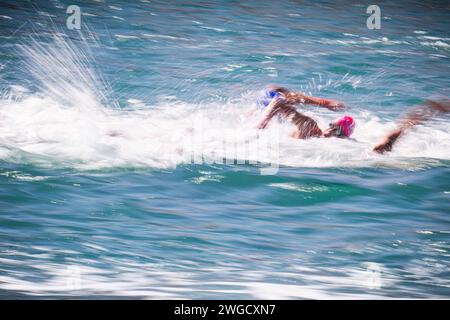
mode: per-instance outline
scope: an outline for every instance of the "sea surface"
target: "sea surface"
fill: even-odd
[[[0,2],[0,298],[92,298],[195,299],[450,298],[450,116],[441,116],[411,130],[400,139],[390,154],[378,155],[370,150],[394,126],[397,118],[426,98],[450,97],[450,3],[443,1],[377,1],[381,11],[380,30],[366,27],[368,1],[7,1]],[[336,112],[314,106],[299,106],[299,111],[315,119],[322,128],[335,118],[349,113],[357,123],[352,139],[322,139],[296,140],[289,138],[290,123],[275,120],[266,131],[256,129],[261,113],[251,113],[259,91],[269,84],[277,84],[314,95],[343,101],[348,109]],[[68,29],[66,8],[74,3],[82,9],[80,29]]]

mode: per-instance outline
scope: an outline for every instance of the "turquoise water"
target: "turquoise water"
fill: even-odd
[[[395,123],[395,118],[422,99],[442,95],[448,96],[450,63],[449,6],[438,1],[381,3],[381,30],[368,30],[366,8],[370,3],[336,2],[252,1],[163,2],[77,1],[83,13],[81,30],[66,30],[67,1],[9,2],[0,3],[0,298],[46,297],[255,299],[274,298],[450,298],[449,250],[450,246],[450,131],[447,117],[440,117],[405,134],[389,155],[375,155],[369,150]],[[287,137],[292,127],[276,120],[264,134],[255,128],[261,114],[248,115],[258,91],[270,82],[345,102],[357,122],[353,140],[327,139],[294,140]],[[342,113],[301,105],[298,110],[315,118],[321,127]],[[276,145],[267,153],[251,150],[266,137],[276,137]],[[241,163],[222,163],[230,155],[226,141],[232,141],[232,157]],[[272,174],[262,174],[267,167],[276,169]]]

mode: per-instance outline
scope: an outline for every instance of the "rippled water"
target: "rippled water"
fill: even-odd
[[[450,298],[449,264],[450,132],[447,117],[438,118],[405,134],[389,155],[375,155],[369,150],[392,127],[397,116],[424,98],[449,94],[449,6],[437,1],[424,3],[411,1],[380,4],[383,18],[380,31],[366,28],[366,3],[269,1],[148,2],[78,2],[83,14],[81,31],[68,30],[65,25],[67,1],[42,1],[32,4],[0,3],[0,297],[37,297],[237,298]],[[286,138],[292,127],[277,121],[263,134],[254,128],[261,115],[246,116],[258,91],[270,82],[344,101],[357,122],[353,140],[319,139],[300,141]],[[316,119],[321,127],[343,113],[302,106],[298,109]],[[253,152],[265,136],[280,139],[270,153]],[[233,142],[231,154],[242,164],[224,164],[222,159],[230,155],[228,140]],[[261,175],[268,164],[280,165],[276,174]],[[203,161],[192,163],[192,153],[203,152]]]

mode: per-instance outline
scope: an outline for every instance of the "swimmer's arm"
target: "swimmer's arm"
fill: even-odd
[[[377,145],[373,148],[373,152],[374,151],[381,154],[388,151],[391,151],[394,143],[397,141],[400,136],[404,134],[405,131],[422,122],[426,120],[421,117],[417,117],[413,112],[403,120],[401,122],[398,128],[389,133],[382,141],[382,142]]]
[[[262,129],[266,128],[268,124],[273,117],[278,114],[285,118],[289,118],[292,122],[298,129],[290,136],[298,139],[305,139],[311,137],[318,137],[322,135],[322,132],[315,121],[313,119],[298,112],[296,110],[292,105],[286,104],[283,99],[277,99],[274,103],[269,105],[269,108],[266,116],[263,121],[259,124],[258,128]]]
[[[292,114],[296,113],[296,111],[294,107],[285,103],[284,99],[278,98],[277,99],[273,99],[267,108],[266,114],[264,118],[260,123],[258,126],[258,129],[265,129],[271,120],[276,114],[280,113],[285,117],[287,117]]]
[[[277,107],[281,101],[279,100],[281,99],[273,99],[268,106],[263,120],[259,123],[258,128],[259,129],[265,129],[271,120],[275,115],[278,111],[277,112]]]
[[[398,128],[385,137],[382,141],[373,148],[373,152],[374,151],[381,154],[388,151],[391,151],[393,145],[404,131],[400,128]]]
[[[309,96],[303,93],[297,92],[290,92],[286,97],[286,101],[291,104],[297,104],[301,103],[308,104],[317,105],[328,108],[328,109],[333,110],[337,110],[342,109],[346,106],[341,102],[336,100],[322,98],[311,96]]]
[[[381,154],[388,151],[391,151],[394,143],[398,140],[399,137],[405,133],[405,131],[432,118],[441,113],[446,113],[450,112],[450,100],[442,101],[438,102],[429,100],[423,105],[415,108],[407,114],[405,118],[400,121],[399,127],[390,133],[383,139],[381,143],[377,144],[372,150]]]

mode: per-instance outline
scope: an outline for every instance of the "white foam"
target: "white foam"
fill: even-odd
[[[19,154],[25,153],[63,162],[69,162],[80,168],[99,168],[119,166],[145,166],[157,168],[167,168],[191,162],[192,152],[220,159],[230,153],[230,148],[234,148],[237,158],[265,162],[277,161],[267,155],[252,154],[247,150],[254,148],[263,135],[279,134],[279,164],[297,167],[375,166],[382,164],[393,166],[416,166],[423,162],[416,158],[450,159],[450,132],[445,122],[437,122],[427,127],[417,127],[399,141],[390,155],[373,154],[370,149],[387,131],[393,128],[393,123],[383,122],[371,113],[358,111],[355,117],[357,124],[353,140],[315,138],[307,140],[297,140],[287,137],[292,129],[289,123],[273,123],[267,131],[260,132],[254,127],[258,120],[258,116],[246,118],[240,106],[231,104],[226,105],[212,104],[200,107],[187,104],[165,104],[126,111],[101,107],[88,108],[81,102],[86,99],[81,97],[80,104],[67,107],[49,97],[32,95],[19,101],[9,100],[0,100],[0,157],[15,160]],[[311,109],[303,112],[317,119],[321,127],[325,127],[335,116],[332,112]]]
[[[445,48],[450,47],[450,44],[446,43],[442,41],[436,41],[432,42],[426,41],[425,42],[421,42],[422,45],[427,46],[439,47],[443,47]]]
[[[227,32],[228,30],[220,28],[210,27],[205,26],[201,26],[199,27],[204,29],[211,30],[218,32]]]
[[[236,280],[236,270],[220,266],[201,269],[201,279],[197,269],[187,268],[182,271],[170,271],[169,266],[145,264],[137,264],[132,261],[112,260],[115,269],[107,270],[95,266],[96,262],[85,259],[83,263],[67,261],[64,265],[38,261],[33,263],[33,267],[40,276],[39,281],[30,280],[21,272],[0,275],[0,287],[4,290],[16,291],[35,296],[71,296],[75,297],[102,296],[141,297],[151,299],[188,299],[192,293],[205,297],[209,297],[211,293],[219,293],[223,296],[231,296],[235,294],[252,299],[291,299],[295,298],[312,299],[348,299],[377,298],[386,297],[386,293],[379,290],[374,290],[366,285],[371,280],[372,274],[363,268],[347,268],[346,274],[336,269],[312,268],[304,272],[300,266],[297,272],[294,265],[291,270],[281,273],[284,281],[278,282],[272,281],[273,273],[262,270],[252,270],[238,269],[237,274],[240,280]],[[390,286],[395,285],[398,280],[398,276],[384,273],[380,275],[383,285]],[[1,258],[0,260],[4,265],[13,266],[18,263],[12,259]],[[225,281],[218,275],[232,277],[232,280]],[[355,291],[348,293],[350,287]],[[43,252],[38,256],[43,258]]]
[[[189,39],[182,37],[177,37],[168,35],[156,34],[143,33],[142,35],[146,37],[153,38],[165,39],[170,40],[181,40],[188,41]]]
[[[116,16],[112,16],[112,18],[122,21],[126,21],[127,20],[121,17]],[[116,36],[118,36],[117,34]]]
[[[108,85],[99,74],[94,73],[91,67],[96,64],[88,53],[71,44],[67,38],[55,37],[54,43],[47,47],[35,41],[21,48],[28,59],[24,62],[28,72],[38,81],[39,90],[33,93],[22,87],[11,87],[21,95],[11,100],[11,90],[0,101],[0,159],[22,162],[27,161],[50,165],[61,164],[83,169],[92,169],[122,166],[140,166],[156,168],[173,168],[178,165],[190,163],[199,156],[207,161],[233,158],[297,167],[349,167],[386,166],[414,168],[439,164],[439,160],[450,160],[450,128],[444,120],[429,123],[426,127],[419,126],[400,139],[393,152],[387,155],[377,155],[370,150],[394,126],[393,122],[380,120],[374,113],[355,108],[351,113],[357,121],[354,140],[313,138],[308,140],[296,140],[288,137],[293,128],[291,124],[274,122],[264,131],[257,130],[256,125],[261,118],[261,114],[246,117],[245,112],[253,106],[255,92],[250,92],[239,99],[227,102],[196,105],[162,98],[156,105],[147,105],[142,101],[129,97],[128,102],[136,108],[132,110],[120,110],[110,98]],[[320,127],[325,128],[331,120],[342,115],[316,107],[302,107],[301,111],[317,120]],[[267,140],[275,141],[277,147],[269,152],[262,152],[258,149],[261,143]]]
[[[122,11],[123,9],[120,7],[109,5],[108,7],[114,10]]]
[[[351,40],[347,39],[327,40],[329,39],[323,40],[320,41],[323,43],[329,44],[350,45],[374,44],[392,45],[405,44],[409,44],[409,42],[400,40],[390,40],[389,38],[385,37],[377,38],[359,37],[359,39],[353,39]],[[344,35],[348,36],[352,34],[344,34]],[[351,35],[354,36],[356,35]]]
[[[131,35],[127,35],[115,34],[114,36],[119,39],[139,39],[139,37],[137,36]]]

